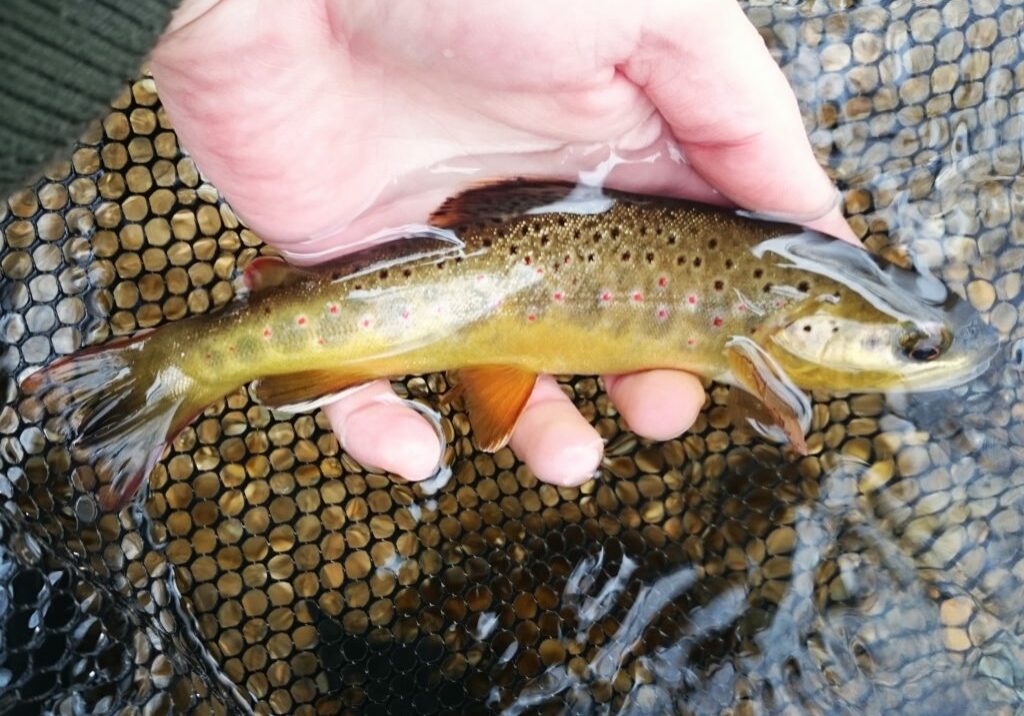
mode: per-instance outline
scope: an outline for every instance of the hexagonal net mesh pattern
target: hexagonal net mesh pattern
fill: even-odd
[[[544,486],[506,450],[490,456],[476,451],[460,404],[440,406],[453,477],[434,494],[363,468],[341,452],[321,414],[291,416],[268,411],[243,389],[212,406],[177,439],[152,476],[146,503],[116,515],[101,512],[94,499],[98,478],[66,446],[54,406],[18,391],[24,373],[87,344],[214,309],[232,300],[235,273],[264,249],[178,146],[149,77],[132,81],[69,155],[0,206],[0,485],[9,509],[0,512],[0,710],[22,713],[652,713],[1013,713],[1022,706],[1024,405],[1019,376],[1009,364],[946,396],[816,395],[808,457],[792,458],[732,419],[727,389],[714,385],[698,422],[684,438],[661,443],[639,441],[624,426],[595,378],[563,377],[562,386],[608,443],[601,475],[577,489]],[[1021,164],[1024,59],[1019,41],[1024,9],[1018,2],[950,0],[943,3],[751,3],[745,7],[795,86],[815,148],[843,190],[850,222],[871,248],[890,256],[911,248],[984,314],[1009,344],[1024,337],[1021,286],[1024,252]],[[436,374],[396,382],[403,395],[437,407],[446,379]]]

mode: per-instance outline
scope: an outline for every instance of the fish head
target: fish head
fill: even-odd
[[[965,301],[953,295],[948,310],[916,320],[884,313],[853,292],[841,291],[835,301],[809,299],[789,313],[769,335],[766,348],[800,387],[858,391],[879,391],[900,390],[915,391],[938,390],[962,385],[984,372],[999,348],[998,336]]]
[[[819,288],[784,308],[763,336],[764,348],[802,388],[868,392],[881,391],[924,391],[946,389],[965,384],[985,372],[1000,348],[998,335],[968,303],[918,267],[903,268],[886,263],[859,248],[837,241],[805,236],[788,245],[777,245],[777,253],[790,257],[794,269],[816,272],[829,280],[815,282]]]

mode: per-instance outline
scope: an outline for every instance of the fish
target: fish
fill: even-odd
[[[682,370],[744,390],[761,406],[751,425],[805,453],[811,413],[808,391],[882,392],[940,390],[962,385],[984,372],[999,346],[997,333],[963,300],[920,266],[898,267],[851,244],[784,222],[763,220],[731,210],[678,199],[577,186],[569,182],[520,179],[479,184],[445,201],[424,224],[401,227],[393,236],[323,266],[299,269],[271,256],[257,259],[245,271],[246,294],[223,308],[81,350],[27,375],[21,385],[28,394],[59,389],[72,446],[109,478],[99,495],[102,509],[120,509],[133,498],[171,441],[210,405],[247,383],[262,404],[284,411],[309,411],[373,379],[452,371],[479,447],[494,452],[508,441],[539,374],[619,374],[661,368]]]

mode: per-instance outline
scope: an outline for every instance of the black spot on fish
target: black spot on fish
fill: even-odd
[[[720,280],[716,280],[713,285],[714,285],[714,289],[717,291],[722,291],[724,287],[724,282]]]
[[[613,227],[610,232],[610,234],[613,239],[619,237],[621,232],[619,228],[617,227]]]
[[[549,241],[548,235],[546,234],[545,234],[541,236],[540,243],[542,247],[548,245]]]
[[[714,238],[713,238],[709,240],[708,245],[709,249],[716,249],[718,245],[718,240]]]
[[[383,280],[388,278],[389,274],[390,273],[386,270],[381,270],[379,273],[379,278]]]
[[[592,253],[588,253],[586,259],[587,257],[587,261],[592,263],[595,259],[595,255]]]
[[[602,238],[602,235],[600,231],[598,231],[593,233],[593,239],[594,243],[598,243]]]
[[[804,332],[810,333],[812,331],[812,327],[810,324],[806,324],[803,328]]]
[[[511,245],[509,251],[511,255],[514,255],[518,253],[518,247],[515,245]]]
[[[565,227],[567,223],[567,221],[565,217],[561,216],[557,218],[557,222],[560,227]]]
[[[756,279],[760,279],[763,275],[764,271],[760,268],[756,268],[753,273],[753,277]]]
[[[404,269],[402,273],[403,277],[407,278],[411,276],[411,272],[412,273],[410,269]]]
[[[489,248],[491,247],[493,243],[491,239],[489,238],[484,238],[482,242],[482,244],[485,248]]]
[[[688,258],[684,255],[680,255],[677,259],[676,265],[681,266],[686,263],[687,259]]]
[[[808,281],[805,280],[800,282],[797,286],[798,290],[805,293],[809,291],[810,285]]]
[[[763,290],[764,293],[769,293],[772,289],[772,283],[768,283],[764,285]]]
[[[674,234],[670,234],[668,237],[668,244],[671,245],[675,245],[677,240],[677,238]]]
[[[726,259],[725,264],[724,264],[726,269],[732,269],[734,265],[733,261],[730,259]]]
[[[631,253],[628,251],[626,251],[621,254],[621,258],[623,261],[627,261],[631,258]]]
[[[694,268],[695,267],[700,267],[702,264],[702,258],[700,257],[696,257],[693,261]]]
[[[656,255],[652,252],[648,252],[645,256],[646,261],[650,264],[654,262],[655,256]]]

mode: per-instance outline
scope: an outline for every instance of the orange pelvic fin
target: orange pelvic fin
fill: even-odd
[[[493,453],[506,445],[534,387],[537,377],[535,373],[508,366],[488,366],[459,370],[458,375],[468,414],[477,442],[482,450]]]

